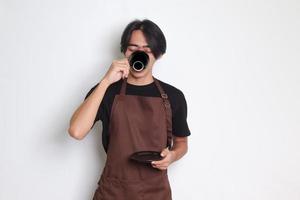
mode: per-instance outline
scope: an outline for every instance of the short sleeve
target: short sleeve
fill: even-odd
[[[180,91],[178,94],[177,98],[175,100],[176,105],[173,112],[172,113],[172,127],[173,135],[180,137],[183,137],[188,136],[191,134],[188,126],[187,119],[187,105],[184,94]]]
[[[102,106],[103,102],[104,101],[102,101],[99,107],[95,118],[93,124],[91,128],[92,129],[94,125],[97,121],[101,120],[101,116],[102,116],[101,112],[103,105]],[[86,95],[84,99],[85,100],[86,100],[98,85],[98,82],[96,85],[92,87]]]

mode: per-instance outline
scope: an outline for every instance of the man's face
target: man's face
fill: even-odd
[[[143,70],[139,72],[134,71],[131,67],[130,72],[134,77],[143,77],[149,74],[150,72],[152,76],[152,68],[156,60],[149,47],[145,37],[144,36],[142,31],[140,30],[136,30],[132,32],[132,33],[130,41],[125,53],[125,57],[127,58],[135,51],[139,50],[143,51],[148,54],[149,58],[149,61],[147,67]]]

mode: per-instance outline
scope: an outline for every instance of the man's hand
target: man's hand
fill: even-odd
[[[109,85],[121,79],[122,77],[124,80],[125,76],[127,78],[129,73],[130,67],[129,63],[127,59],[128,58],[124,58],[119,60],[114,60],[111,65],[109,69],[105,75],[103,79],[104,80],[105,80],[107,84],[108,82],[108,86]]]
[[[151,163],[153,167],[161,170],[166,170],[171,163],[175,161],[175,152],[173,151],[171,151],[167,148],[166,148],[161,152],[161,156],[164,157],[162,160],[158,161],[154,161]]]
[[[188,149],[188,144],[187,137],[179,137],[173,136],[173,146],[170,151],[168,148],[163,149],[162,153],[161,151],[161,156],[164,157],[162,160],[158,161],[153,161],[151,164],[153,165],[151,166],[160,170],[165,170],[167,169],[169,165],[178,160],[186,154]]]

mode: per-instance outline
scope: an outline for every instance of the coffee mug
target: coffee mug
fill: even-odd
[[[133,69],[138,72],[139,72],[145,69],[149,61],[149,57],[148,54],[143,51],[136,51],[134,52],[133,52],[129,58],[129,63],[132,68]]]

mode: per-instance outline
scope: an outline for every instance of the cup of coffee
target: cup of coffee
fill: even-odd
[[[149,61],[149,57],[148,54],[143,51],[136,51],[134,52],[133,52],[129,58],[129,63],[133,70],[137,71],[138,72],[139,72],[145,69]]]

